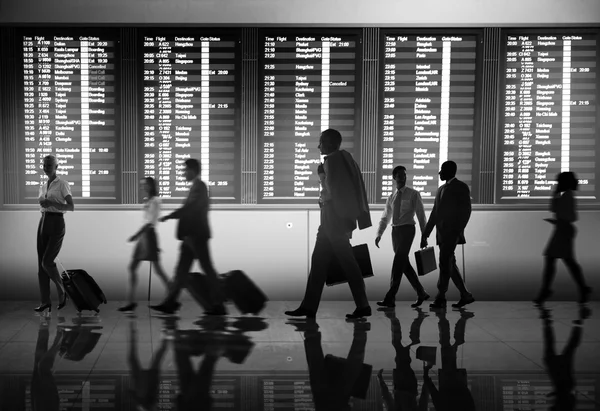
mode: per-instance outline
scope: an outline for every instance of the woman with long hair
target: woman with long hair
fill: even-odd
[[[577,220],[576,202],[573,191],[577,190],[578,181],[574,173],[569,171],[560,173],[557,177],[557,184],[550,203],[550,211],[555,213],[555,219],[546,219],[549,223],[555,224],[555,228],[544,252],[545,261],[542,287],[538,296],[533,302],[537,305],[543,304],[552,294],[551,287],[556,272],[556,259],[562,259],[570,272],[579,289],[580,296],[579,303],[586,303],[593,289],[587,286],[580,266],[575,259],[574,244],[576,230],[573,223]]]
[[[155,229],[160,213],[161,204],[157,194],[157,189],[155,180],[151,177],[146,177],[140,181],[143,190],[145,194],[143,210],[143,225],[134,235],[129,238],[130,242],[137,241],[137,243],[129,266],[130,278],[130,282],[128,296],[128,304],[117,309],[122,312],[129,311],[133,311],[137,306],[135,295],[138,280],[137,269],[141,261],[150,261],[154,267],[157,274],[166,286],[168,286],[168,279],[160,263],[158,241]]]

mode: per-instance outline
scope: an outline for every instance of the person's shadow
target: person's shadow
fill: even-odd
[[[367,339],[367,332],[370,328],[370,323],[365,321],[350,321],[353,325],[353,340],[347,358],[336,357],[330,354],[324,355],[321,343],[321,335],[318,325],[314,319],[308,318],[304,320],[290,320],[287,324],[296,326],[297,331],[304,332],[304,343],[309,372],[309,378],[315,410],[320,411],[342,411],[351,409],[350,398],[358,398],[365,399],[370,383],[372,371],[372,366],[364,363],[365,350]]]
[[[427,362],[424,368],[424,386],[428,389],[434,406],[437,411],[475,411],[475,404],[471,393],[468,387],[467,374],[466,369],[457,367],[457,350],[460,345],[464,344],[466,325],[468,318],[474,317],[474,314],[464,310],[460,310],[460,317],[455,326],[454,337],[455,341],[454,345],[450,343],[450,325],[447,319],[445,310],[440,310],[435,312],[438,319],[438,326],[441,350],[441,356],[442,368],[438,369],[439,390],[435,385],[429,375],[429,370],[433,367],[433,362]]]
[[[221,357],[225,357],[235,364],[243,364],[252,351],[254,344],[244,332],[259,331],[267,329],[267,323],[261,318],[242,318],[238,319],[230,324],[229,319],[221,318],[208,318],[196,322],[202,329],[179,330],[176,325],[171,324],[174,352],[179,382],[179,392],[176,399],[178,410],[210,410],[214,402],[210,391],[215,370],[218,361]],[[196,372],[194,368],[192,359],[199,356],[204,356]]]
[[[60,400],[58,388],[54,378],[54,363],[58,353],[59,353],[64,335],[64,330],[60,327],[56,327],[56,334],[52,344],[49,349],[48,347],[50,336],[50,327],[51,317],[40,317],[40,321],[34,359],[34,365],[31,382],[31,402],[32,410],[51,411],[60,409]]]
[[[573,321],[573,325],[568,342],[561,354],[557,354],[555,348],[555,340],[552,315],[551,310],[540,307],[540,317],[543,322],[544,348],[543,362],[553,385],[554,391],[548,394],[548,397],[554,397],[554,403],[549,410],[564,411],[572,411],[576,409],[576,384],[573,363],[575,353],[582,340],[583,326],[584,320],[588,318],[591,313],[590,309],[585,306],[581,306],[579,310],[579,316],[577,320]]]
[[[129,390],[139,410],[156,410],[157,406],[160,381],[160,374],[162,361],[167,348],[167,339],[161,339],[161,344],[158,350],[154,355],[149,369],[143,369],[140,362],[138,354],[138,335],[136,321],[130,319],[129,326],[128,343],[129,347],[127,360],[129,364],[131,378],[133,387]]]
[[[418,384],[416,375],[411,366],[410,348],[411,346],[420,344],[420,329],[423,321],[428,315],[419,308],[416,308],[418,315],[413,321],[411,327],[409,336],[411,343],[406,346],[402,346],[402,332],[400,322],[396,315],[395,310],[390,310],[384,311],[386,316],[391,322],[392,344],[396,351],[395,362],[395,368],[393,371],[394,394],[392,395],[383,377],[383,368],[379,371],[377,376],[382,394],[383,399],[388,411],[427,411],[429,394],[426,386],[423,386],[419,400],[417,400],[418,394]]]

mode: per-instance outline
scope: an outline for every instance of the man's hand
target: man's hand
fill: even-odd
[[[164,216],[160,218],[159,219],[160,222],[164,222],[168,220],[169,218],[169,216]]]
[[[52,205],[52,201],[48,200],[49,199],[44,199],[39,202],[41,207],[43,208],[47,208],[51,206]]]
[[[137,240],[137,236],[136,235],[132,235],[132,236],[128,238],[128,242],[133,242]]]
[[[381,236],[377,236],[375,240],[375,244],[377,248],[381,248],[379,246],[380,239],[381,241]]]
[[[423,236],[422,236],[420,244],[420,248],[426,248],[428,245],[427,241],[427,237]]]

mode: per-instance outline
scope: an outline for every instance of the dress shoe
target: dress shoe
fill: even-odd
[[[428,306],[432,309],[446,309],[447,301],[445,300],[440,300],[436,299],[435,301]]]
[[[592,288],[590,287],[586,287],[582,290],[581,295],[579,302],[579,303],[583,304],[587,303],[592,292]]]
[[[176,302],[172,303],[162,303],[158,305],[151,305],[150,308],[159,312],[170,315],[175,313],[180,307],[180,303]]]
[[[316,313],[310,310],[301,307],[297,309],[290,311],[285,311],[285,315],[296,317],[305,316],[308,318],[314,318],[316,317]]]
[[[227,315],[227,312],[224,305],[220,304],[222,305],[217,306],[210,310],[206,311],[205,310],[205,315],[212,316],[223,316]]]
[[[35,312],[44,312],[47,308],[49,313],[51,312],[51,304],[49,303],[45,304],[42,304],[34,309]]]
[[[377,305],[381,307],[389,308],[393,308],[395,307],[395,303],[391,302],[388,302],[384,300],[382,301],[380,301],[376,302]]]
[[[358,319],[364,317],[371,316],[372,312],[370,306],[366,306],[366,307],[354,309],[356,310],[352,313],[346,315],[346,318],[351,319]]]
[[[475,302],[475,300],[472,295],[469,294],[469,295],[465,297],[461,297],[459,301],[456,303],[452,304],[452,307],[457,308],[461,308],[468,304]]]
[[[425,294],[418,296],[417,301],[416,299],[415,303],[411,304],[411,307],[416,308],[416,307],[420,307],[422,303],[430,298],[430,294],[429,296],[426,292]]]
[[[65,307],[68,299],[68,294],[65,292],[64,291],[63,297],[60,303],[58,304],[57,309],[60,310]]]
[[[553,292],[551,291],[548,291],[544,292],[540,292],[540,293],[533,301],[534,304],[540,306],[538,305],[542,305],[546,300],[552,296]]]
[[[130,303],[125,306],[118,308],[118,311],[123,312],[130,312],[135,311],[136,307],[137,307],[137,303]]]

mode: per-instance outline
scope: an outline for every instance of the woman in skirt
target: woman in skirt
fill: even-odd
[[[130,283],[128,297],[128,304],[118,309],[120,311],[133,311],[137,306],[135,299],[135,293],[138,280],[137,271],[140,262],[145,261],[150,261],[154,267],[156,272],[165,285],[168,286],[168,279],[160,264],[158,242],[155,229],[160,213],[160,200],[157,196],[156,182],[152,177],[147,177],[141,180],[141,184],[146,196],[144,200],[143,215],[143,225],[139,231],[129,238],[130,242],[137,241],[136,245],[129,268],[130,276]]]
[[[577,219],[576,203],[573,192],[577,189],[578,181],[573,172],[561,172],[557,178],[557,185],[550,204],[550,209],[557,218],[545,220],[555,225],[554,231],[544,251],[545,263],[542,285],[539,295],[533,302],[537,305],[543,304],[552,294],[551,287],[554,278],[556,267],[556,259],[562,259],[570,272],[579,289],[580,296],[579,303],[586,303],[589,299],[592,289],[586,285],[581,268],[575,259],[574,246],[576,231],[574,223]]]

